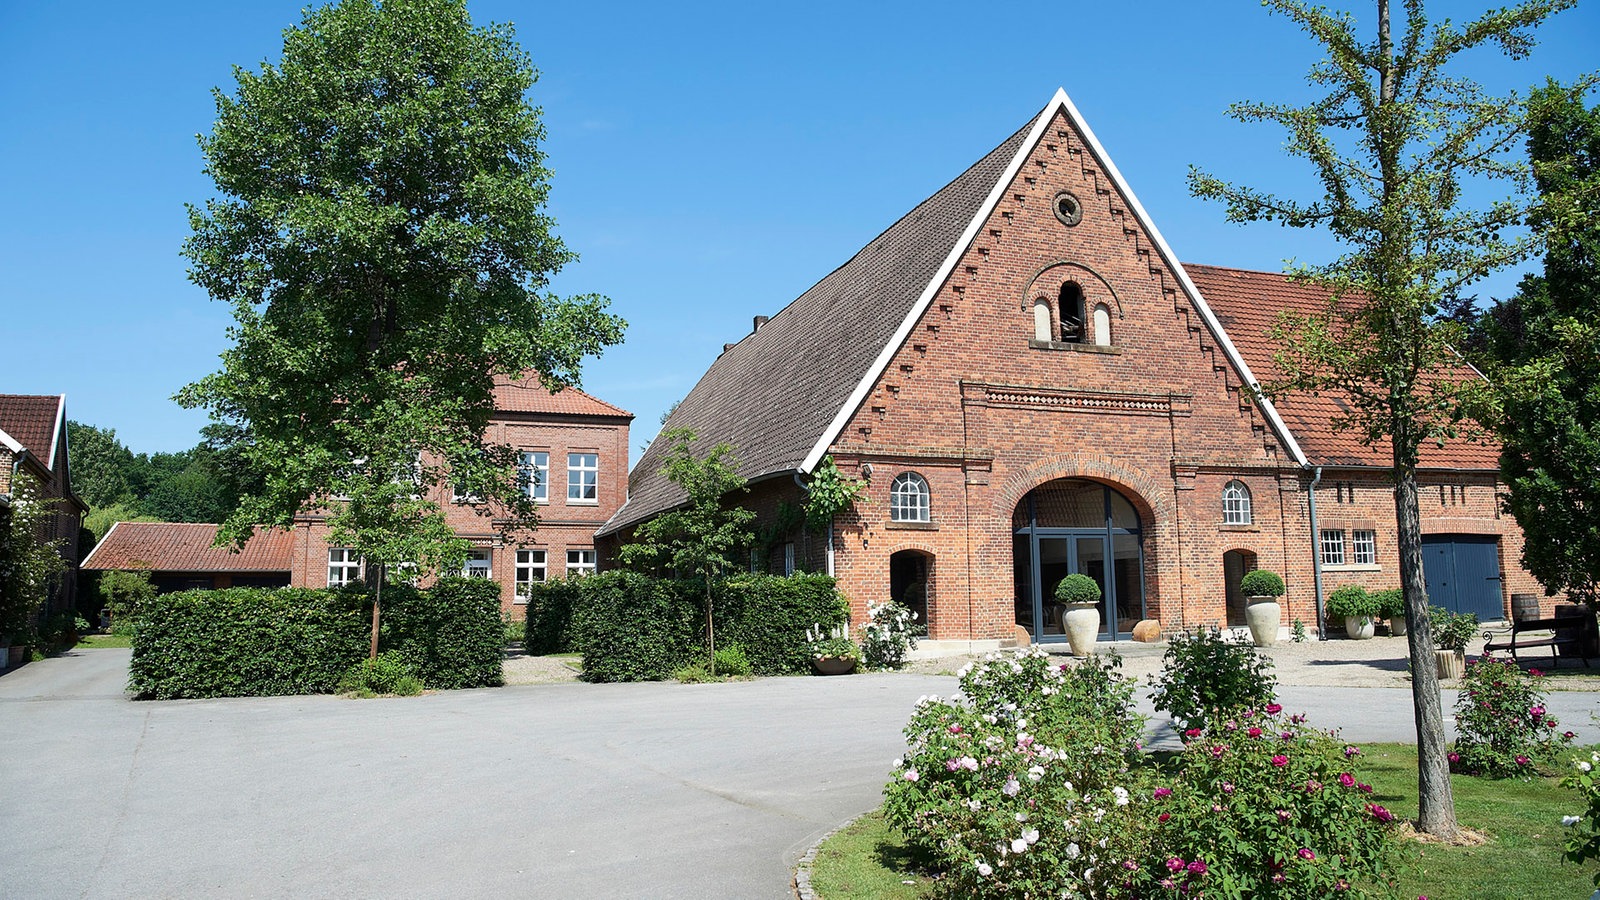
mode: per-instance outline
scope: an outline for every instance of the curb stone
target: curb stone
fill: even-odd
[[[792,881],[792,887],[798,900],[819,900],[811,885],[811,869],[822,844],[872,811],[868,810],[847,820],[820,837],[798,861]]]

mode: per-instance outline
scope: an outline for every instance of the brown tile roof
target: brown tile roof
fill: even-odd
[[[54,469],[58,423],[65,399],[62,395],[48,396],[0,394],[0,429],[29,451],[30,455],[47,468]]]
[[[127,569],[172,572],[288,572],[291,567],[293,536],[291,532],[277,529],[258,530],[241,551],[211,546],[219,526],[214,524],[118,522],[81,564],[85,570]]]
[[[688,427],[707,440],[733,444],[740,462],[740,473],[750,480],[798,468],[909,312],[1017,152],[1035,120],[1029,122],[958,177],[897,221],[849,260],[724,353],[712,365],[664,423],[663,429]],[[660,475],[665,442],[653,441],[631,473],[629,498],[600,534],[624,527],[682,502],[683,493]]]
[[[1283,376],[1272,356],[1278,345],[1267,336],[1281,312],[1318,313],[1326,310],[1327,294],[1313,286],[1294,282],[1287,275],[1186,263],[1184,267],[1256,378],[1265,384]],[[1276,408],[1312,465],[1390,466],[1390,458],[1386,445],[1363,446],[1355,430],[1334,431],[1330,423],[1348,410],[1347,400],[1327,392],[1314,396],[1299,393],[1273,401]],[[1497,469],[1498,447],[1454,439],[1441,448],[1432,444],[1423,447],[1421,463],[1424,467],[1472,469]],[[1464,364],[1445,373],[1446,377],[1463,379],[1480,377]]]
[[[494,395],[496,411],[581,416],[632,417],[631,413],[589,395],[575,388],[566,388],[554,394],[544,387],[536,375],[530,374],[516,380],[502,375],[495,378]]]

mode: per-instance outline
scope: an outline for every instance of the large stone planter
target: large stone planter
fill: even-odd
[[[1465,660],[1465,655],[1463,651],[1444,649],[1435,649],[1437,675],[1440,680],[1461,678],[1464,674]]]
[[[1369,616],[1346,616],[1344,620],[1347,636],[1353,640],[1364,640],[1371,639],[1375,634],[1375,620]]]
[[[1391,636],[1406,636],[1408,633],[1408,627],[1406,618],[1403,614],[1389,618],[1389,628]]]
[[[813,667],[818,675],[837,675],[848,674],[854,671],[857,665],[857,658],[852,656],[815,656],[813,660]]]
[[[1274,597],[1267,596],[1247,598],[1246,620],[1254,645],[1262,647],[1274,645],[1278,638],[1281,621],[1281,607]]]
[[[1100,602],[1066,604],[1066,611],[1063,617],[1063,624],[1073,656],[1084,657],[1093,654],[1100,627]]]

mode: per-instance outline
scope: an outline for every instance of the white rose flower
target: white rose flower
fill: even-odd
[[[1024,854],[1030,845],[1022,838],[1012,840],[1010,847],[1011,851],[1016,854]]]
[[[976,866],[978,874],[983,877],[987,877],[993,874],[993,870],[991,866],[984,862],[980,861]]]
[[[1127,790],[1120,786],[1116,786],[1112,788],[1112,792],[1115,797],[1118,806],[1126,806],[1129,802],[1129,794]]]
[[[1068,859],[1076,859],[1080,854],[1080,848],[1078,844],[1074,842],[1067,845],[1065,852]]]
[[[1575,825],[1581,821],[1582,816],[1564,815],[1562,818],[1562,825],[1566,827],[1570,827]]]
[[[1586,773],[1591,771],[1593,767],[1589,762],[1579,761],[1575,764],[1579,770]]]
[[[1023,839],[1030,845],[1037,842],[1040,838],[1040,832],[1036,829],[1030,829],[1023,833]]]

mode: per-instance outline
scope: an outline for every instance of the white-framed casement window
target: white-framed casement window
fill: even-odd
[[[1376,542],[1376,532],[1372,530],[1352,530],[1351,538],[1352,561],[1357,565],[1377,565]]]
[[[567,551],[567,574],[571,576],[575,575],[580,576],[592,574],[596,571],[596,558],[594,549],[573,549]]]
[[[328,553],[327,587],[336,587],[361,579],[361,559],[352,548],[330,547]]]
[[[474,549],[469,551],[460,574],[464,577],[488,579],[492,579],[492,551],[488,549]]]
[[[890,492],[890,506],[891,522],[915,522],[926,523],[931,521],[931,500],[929,486],[922,476],[913,472],[903,472],[892,481]]]
[[[547,503],[549,498],[549,453],[545,451],[524,451],[519,454],[518,470],[520,483],[525,494],[537,503]]]
[[[1249,525],[1253,523],[1253,515],[1251,495],[1248,487],[1236,479],[1226,484],[1222,492],[1223,525]]]
[[[786,542],[784,546],[784,576],[793,575],[795,571],[795,546],[793,542]]]
[[[567,502],[582,504],[597,503],[598,457],[597,453],[569,453],[567,468]]]
[[[1346,561],[1344,535],[1343,529],[1323,529],[1320,533],[1320,545],[1321,561],[1324,566],[1331,566],[1344,565]]]
[[[547,572],[547,550],[518,549],[516,553],[514,603],[526,604],[532,584],[546,581]]]

